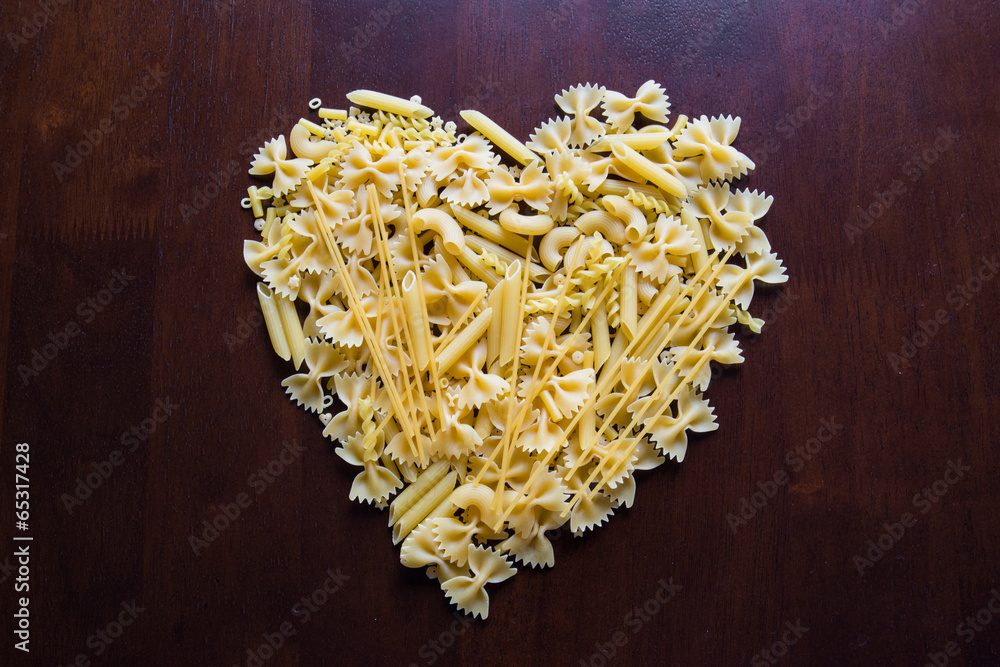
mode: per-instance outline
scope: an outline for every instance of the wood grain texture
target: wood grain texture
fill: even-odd
[[[81,653],[94,665],[241,665],[286,622],[295,631],[264,665],[726,665],[751,663],[798,622],[807,628],[780,664],[922,665],[955,641],[957,665],[1000,665],[1000,616],[965,635],[958,626],[985,607],[1000,584],[1000,515],[997,511],[1000,281],[975,276],[998,252],[1000,12],[995,2],[824,3],[815,1],[708,3],[574,0],[461,3],[267,3],[256,0],[58,4],[38,34],[15,40],[40,5],[16,0],[2,8],[0,210],[0,407],[1,663],[70,665]],[[447,118],[475,106],[521,138],[556,111],[551,98],[564,87],[589,80],[629,93],[650,77],[665,84],[675,113],[741,116],[740,145],[759,165],[742,183],[775,196],[765,229],[790,272],[788,286],[755,299],[754,314],[775,313],[759,339],[744,341],[746,364],[715,379],[709,391],[721,429],[694,441],[686,461],[641,476],[635,506],[586,539],[559,537],[552,571],[524,571],[493,590],[489,621],[458,624],[436,583],[400,566],[382,513],[348,502],[351,475],[312,416],[290,404],[279,382],[290,370],[273,355],[262,327],[240,330],[259,306],[240,252],[251,223],[237,204],[250,181],[244,170],[260,141],[288,129],[314,95],[333,105],[354,87],[416,95]],[[12,649],[13,446],[32,444],[32,654]],[[195,556],[188,538],[244,493],[250,501],[209,546]],[[119,449],[123,460],[87,499],[68,513],[63,497]],[[916,520],[862,576],[855,561],[908,511]],[[18,370],[72,322],[81,328],[35,378]],[[179,405],[132,453],[121,437],[153,414],[158,398]],[[108,646],[89,639],[133,601],[144,611]],[[292,609],[324,584],[329,570],[348,577],[309,617]],[[969,468],[931,505],[914,503],[959,460]],[[259,493],[261,474],[293,439],[302,448]],[[651,616],[634,611],[656,595],[661,579],[683,587]],[[726,517],[753,500],[764,506],[734,531]],[[100,303],[114,271],[134,276],[105,306]],[[73,167],[70,153],[97,131],[101,140]],[[780,471],[789,478],[771,497],[752,496]],[[145,74],[159,66],[165,75],[138,99]],[[823,419],[843,428],[819,444]],[[795,449],[820,445],[800,466]]]

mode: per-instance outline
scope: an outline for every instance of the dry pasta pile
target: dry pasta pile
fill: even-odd
[[[757,283],[782,283],[788,278],[758,224],[773,198],[729,186],[755,165],[732,145],[741,124],[737,117],[668,120],[670,104],[662,88],[650,80],[631,96],[591,85],[573,86],[554,98],[564,115],[545,122],[523,144],[477,110],[460,112],[475,132],[460,134],[420,102],[362,90],[347,95],[352,104],[372,110],[318,108],[319,123],[303,119],[288,133],[263,145],[249,173],[270,179],[270,185],[250,188],[243,206],[252,209],[262,239],[245,241],[245,262],[262,279],[257,290],[274,350],[299,370],[281,383],[297,403],[320,416],[326,436],[341,443],[336,453],[358,470],[349,498],[389,509],[389,523],[404,566],[427,569],[458,609],[486,618],[489,599],[484,586],[513,576],[515,562],[534,567],[553,566],[555,553],[545,533],[567,524],[576,536],[593,529],[635,500],[634,472],[685,459],[689,433],[718,428],[704,393],[712,376],[709,363],[736,364],[744,361],[733,331],[737,322],[759,332],[763,322],[747,313]],[[347,408],[331,415],[334,393]],[[302,322],[293,301],[309,306]]]

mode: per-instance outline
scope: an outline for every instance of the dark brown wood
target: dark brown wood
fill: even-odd
[[[270,4],[249,0],[129,4],[52,1],[42,28],[43,4],[16,0],[4,8],[0,98],[4,150],[0,165],[0,354],[3,358],[0,529],[2,660],[6,664],[71,664],[81,654],[94,665],[241,665],[287,622],[295,632],[264,665],[768,664],[763,653],[794,639],[782,664],[1000,664],[1000,616],[978,612],[999,603],[997,480],[999,282],[982,263],[998,258],[999,24],[994,2],[815,3],[490,2],[471,5],[427,2]],[[761,293],[752,310],[773,313],[762,337],[744,342],[746,364],[715,379],[709,391],[721,428],[693,442],[686,461],[641,476],[635,505],[587,538],[559,537],[552,571],[524,571],[493,590],[489,621],[458,624],[436,583],[400,566],[383,513],[348,502],[351,476],[313,417],[289,402],[279,382],[289,371],[272,353],[263,327],[240,328],[259,307],[240,252],[251,223],[239,206],[252,149],[305,114],[311,96],[335,104],[354,87],[415,95],[449,118],[473,105],[522,137],[555,112],[552,95],[587,80],[628,92],[651,77],[665,84],[675,113],[741,116],[739,141],[760,167],[741,183],[775,195],[765,227],[791,278],[784,290]],[[14,451],[20,441],[31,446],[31,654],[14,650]],[[211,544],[195,555],[188,538],[243,497],[249,502]],[[71,514],[63,498],[117,452],[122,461]],[[333,572],[347,579],[308,619],[294,607]],[[22,379],[23,366],[75,324],[79,329],[37,375]],[[117,619],[132,601],[143,610],[109,646],[89,637]],[[122,437],[154,414],[158,399],[178,405],[144,442]],[[261,469],[279,458],[284,440],[302,447],[258,496]],[[634,608],[654,599],[664,580],[683,587],[642,621]],[[100,306],[114,270],[130,275],[123,290]],[[923,488],[944,494],[936,503],[920,501]]]

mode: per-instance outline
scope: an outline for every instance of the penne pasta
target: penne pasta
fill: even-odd
[[[539,156],[533,152],[481,112],[473,110],[462,110],[459,115],[484,136],[491,141],[501,150],[505,152],[519,162],[526,165],[535,160],[540,160]]]
[[[686,187],[682,182],[651,161],[635,151],[635,150],[619,141],[614,141],[610,143],[612,154],[626,166],[635,171],[670,195],[680,198],[686,198],[688,195]]]
[[[273,347],[278,356],[287,361],[291,358],[291,354],[278,308],[274,302],[273,293],[266,283],[260,282],[257,287],[258,296],[267,330]]]
[[[454,364],[461,357],[474,345],[479,341],[487,330],[492,319],[493,310],[487,307],[465,327],[455,337],[437,356],[438,373],[443,373],[449,370]]]
[[[394,96],[369,90],[360,89],[347,93],[347,98],[356,105],[370,108],[379,109],[388,113],[419,118],[430,118],[433,114],[433,110],[417,102]]]
[[[514,253],[518,256],[523,256],[527,253],[528,247],[527,239],[517,234],[510,232],[497,223],[481,215],[475,213],[465,208],[451,204],[451,209],[456,219],[468,229],[486,239]]]

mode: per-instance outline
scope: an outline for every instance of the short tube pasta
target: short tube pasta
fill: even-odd
[[[563,259],[563,253],[569,245],[579,237],[581,233],[579,229],[568,226],[554,228],[545,235],[539,247],[539,257],[543,265],[550,271],[555,272]]]
[[[413,354],[418,368],[423,369],[427,368],[430,360],[431,345],[427,333],[428,329],[425,315],[418,288],[416,284],[417,278],[413,271],[408,271],[402,282],[402,296],[403,304],[413,337]]]
[[[465,246],[465,237],[461,228],[455,220],[439,209],[427,208],[419,211],[412,216],[415,231],[419,233],[429,229],[435,232],[440,236],[445,249],[453,255],[459,255]]]
[[[554,221],[552,217],[546,214],[528,215],[523,215],[517,212],[516,206],[511,206],[501,212],[499,218],[501,226],[508,231],[520,234],[540,236],[550,231],[554,226]]]
[[[679,198],[686,198],[688,194],[685,185],[675,177],[630,147],[619,141],[615,141],[610,144],[613,155],[629,168],[634,170],[648,180],[652,182],[669,194]]]
[[[439,374],[447,371],[474,345],[479,341],[490,325],[493,313],[492,308],[487,307],[468,324],[441,352],[436,355]]]
[[[625,224],[625,239],[630,243],[636,243],[645,237],[648,225],[645,215],[639,208],[623,197],[612,195],[608,195],[602,198],[602,203],[609,212]]]
[[[459,115],[503,151],[519,162],[526,165],[535,160],[539,160],[539,156],[534,153],[484,114],[474,110],[462,110]]]
[[[604,210],[595,210],[583,214],[574,222],[575,226],[585,234],[591,235],[599,233],[605,238],[618,245],[623,245],[627,242],[625,224],[615,216]]]
[[[420,118],[427,118],[433,115],[433,110],[419,103],[395,96],[364,89],[358,89],[347,94],[347,98],[356,105],[382,110],[389,113]]]

